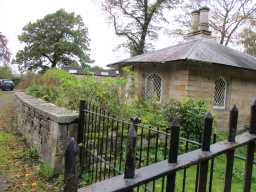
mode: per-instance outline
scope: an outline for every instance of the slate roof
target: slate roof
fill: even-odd
[[[109,67],[113,67],[132,64],[141,63],[147,64],[148,63],[165,63],[175,61],[184,60],[199,61],[208,63],[219,64],[234,67],[246,69],[256,70],[256,57],[251,56],[233,49],[226,47],[217,43],[215,40],[207,38],[200,37],[200,38],[195,39],[173,46],[159,50],[147,53],[140,55],[127,59],[108,65]]]

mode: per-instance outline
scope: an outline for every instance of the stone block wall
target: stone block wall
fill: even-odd
[[[250,107],[256,97],[256,77],[255,72],[243,69],[239,69],[227,67],[219,65],[203,64],[200,67],[200,63],[189,67],[189,75],[188,96],[196,98],[206,99],[209,103],[213,106],[215,83],[216,80],[221,77],[227,81],[227,90],[226,105],[224,109],[218,109],[212,108],[217,117],[216,116],[217,123],[216,127],[221,130],[228,131],[229,112],[235,103],[239,110],[238,129],[243,130],[247,124],[248,125],[250,117]]]
[[[78,121],[78,113],[74,112],[68,110],[46,102],[40,99],[29,96],[22,92],[16,92],[16,98],[17,130],[26,140],[29,145],[36,148],[39,152],[40,158],[43,162],[49,163],[54,170],[54,173],[59,173],[63,170],[64,162],[64,153],[66,144],[70,137],[76,137],[77,133]]]
[[[136,82],[138,93],[142,99],[144,95],[145,75],[149,73],[157,73],[162,79],[162,98],[161,102],[163,103],[171,98],[180,99],[186,96],[203,99],[208,101],[212,109],[216,115],[216,128],[224,131],[228,131],[229,111],[234,104],[236,104],[239,110],[238,129],[243,130],[248,123],[250,118],[250,106],[256,97],[256,72],[244,69],[233,68],[222,65],[202,63],[194,61],[184,62],[178,61],[174,63],[153,64],[155,63],[139,64],[135,65],[135,69],[137,82]],[[222,76],[227,82],[227,94],[226,105],[224,109],[217,109],[213,107],[214,92],[215,86],[215,81]]]
[[[162,86],[161,101],[162,103],[167,102],[172,98],[181,98],[185,96],[187,96],[188,76],[188,72],[187,65],[183,62],[178,62],[178,60],[176,65],[161,64],[161,66],[151,63],[150,63],[146,65],[139,65],[135,66],[136,78],[137,90],[140,92],[137,94],[144,98],[145,83],[145,79],[146,75],[152,73],[156,73],[161,77],[162,81]]]

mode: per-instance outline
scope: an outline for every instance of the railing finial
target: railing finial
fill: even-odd
[[[250,127],[249,132],[252,134],[256,134],[256,99],[251,107],[251,112]]]
[[[178,152],[179,144],[179,139],[180,127],[176,118],[174,118],[171,124],[171,135],[170,139],[169,154],[168,162],[171,163],[177,163]]]
[[[235,142],[236,131],[237,129],[238,113],[238,109],[236,105],[234,105],[230,111],[229,122],[229,132],[228,141],[231,142]]]
[[[203,138],[202,145],[202,151],[209,151],[210,149],[211,137],[212,131],[213,117],[211,113],[209,111],[206,115],[204,122]]]

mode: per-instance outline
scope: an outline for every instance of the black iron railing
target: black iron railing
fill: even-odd
[[[175,192],[175,187],[180,191],[212,192],[213,186],[213,180],[214,168],[216,164],[215,160],[224,155],[226,157],[224,187],[225,192],[231,192],[234,164],[235,160],[242,160],[245,162],[244,175],[244,192],[251,192],[252,174],[254,159],[255,145],[256,135],[256,101],[251,108],[250,130],[236,137],[238,110],[235,105],[230,112],[228,140],[219,142],[211,145],[211,141],[216,139],[216,134],[212,140],[212,125],[213,119],[210,113],[207,114],[204,123],[204,128],[201,142],[191,140],[187,133],[187,138],[180,137],[179,125],[175,121],[170,124],[169,133],[150,127],[145,126],[141,124],[138,118],[132,118],[130,122],[123,121],[115,117],[95,106],[86,104],[82,100],[80,110],[80,125],[78,141],[80,148],[80,176],[89,186],[78,191],[83,192],[104,192],[119,191],[132,192],[136,191],[151,192],[155,191],[160,192],[168,191]],[[74,178],[75,172],[66,172],[65,186],[69,186],[72,180],[67,178]],[[247,147],[246,157],[235,154],[237,148]],[[193,176],[187,177],[187,172],[192,169]],[[74,155],[74,151],[66,153],[66,157]],[[73,147],[68,146],[68,149],[77,149]],[[73,141],[69,145],[75,145]],[[190,186],[185,185],[190,182]],[[191,183],[195,186],[191,188]]]
[[[80,125],[78,143],[80,143],[80,163],[81,171],[80,175],[87,185],[118,175],[125,173],[125,161],[127,161],[127,145],[129,138],[128,130],[134,127],[136,134],[136,150],[134,159],[136,167],[134,168],[139,168],[164,160],[168,158],[168,152],[170,145],[170,133],[161,130],[168,130],[171,128],[155,128],[141,124],[140,120],[137,118],[133,118],[128,122],[112,115],[99,107],[95,105],[85,103],[84,101],[81,101],[80,108]],[[180,153],[191,151],[191,150],[200,148],[200,143],[191,139],[188,133],[185,138],[180,136],[180,141],[183,145],[183,149],[180,149]],[[186,179],[186,169],[184,169],[183,178],[183,191],[185,191]],[[152,187],[147,191],[153,191],[156,187],[156,182],[153,180]]]

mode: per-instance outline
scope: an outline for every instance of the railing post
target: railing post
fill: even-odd
[[[211,139],[212,129],[213,118],[211,114],[212,113],[207,113],[207,114],[204,121],[204,125],[202,145],[202,151],[205,152],[209,152],[210,150]],[[209,160],[205,160],[200,163],[200,165],[198,187],[198,192],[206,192],[207,182],[208,170],[208,166]]]
[[[67,146],[65,153],[65,161],[64,180],[64,192],[77,192],[78,188],[78,177],[77,172],[76,159],[78,151],[78,147],[76,142],[74,138],[71,138],[71,139]]]
[[[171,130],[170,143],[169,148],[168,163],[177,163],[178,154],[179,144],[179,138],[180,128],[176,120],[174,119],[171,126]],[[176,172],[174,172],[169,174],[168,175],[167,177],[166,192],[174,192],[175,190],[175,184]]]
[[[129,129],[128,134],[127,149],[125,166],[124,179],[130,179],[135,177],[136,161],[136,148],[137,134],[136,132],[137,126],[140,122],[140,119],[136,117],[135,118],[131,118],[132,124]],[[130,189],[125,192],[132,192],[133,190],[134,189]]]
[[[227,152],[226,157],[226,164],[225,179],[224,192],[231,192],[232,178],[233,169],[234,161],[234,155],[235,151],[234,150],[230,150],[232,151]],[[237,105],[234,105],[230,112],[229,121],[229,131],[228,142],[234,143],[235,141],[236,132],[237,128],[238,114],[238,110],[236,106]]]
[[[84,142],[85,135],[84,137],[85,131],[85,114],[86,104],[84,100],[80,100],[79,115],[79,124],[78,129],[77,142],[79,146],[79,155],[80,171],[80,175],[84,169],[84,153],[85,149]]]
[[[247,148],[246,163],[245,167],[245,171],[244,178],[245,176],[244,182],[245,180],[244,187],[244,192],[250,192],[251,190],[252,174],[253,168],[253,164],[255,148],[255,141],[252,141],[248,143]],[[252,134],[256,134],[256,99],[251,107],[251,115],[250,124],[249,133]]]

